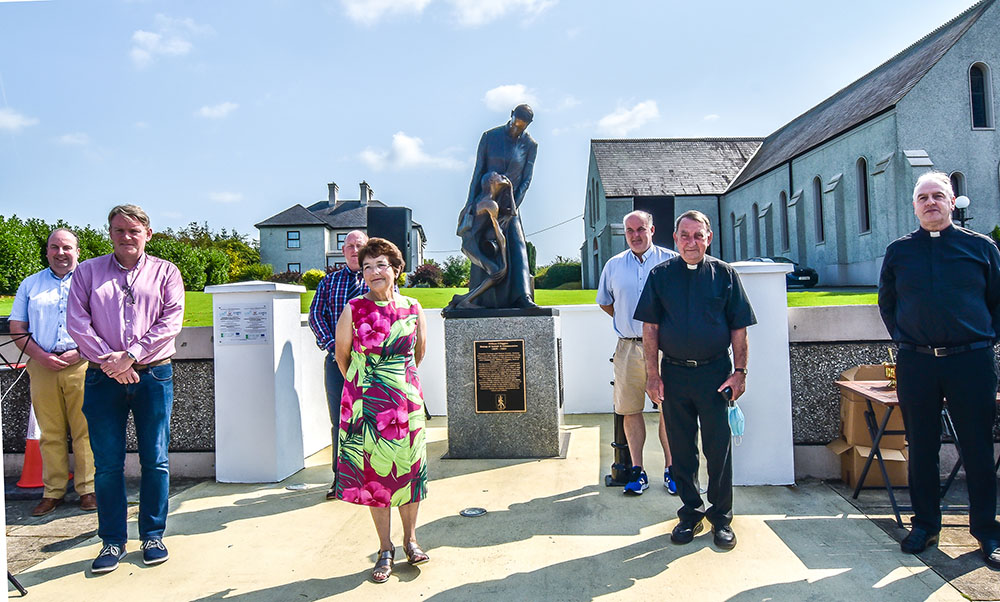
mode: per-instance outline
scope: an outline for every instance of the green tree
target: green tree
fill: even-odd
[[[206,269],[208,265],[208,261],[204,251],[189,246],[165,233],[155,233],[152,239],[147,243],[146,250],[149,254],[174,263],[180,271],[186,291],[200,291],[204,289],[207,279]]]
[[[442,273],[442,282],[445,287],[456,287],[467,286],[470,276],[471,266],[471,262],[467,257],[460,255],[454,255],[448,257],[444,262]]]
[[[528,261],[529,273],[532,275],[536,275],[536,263],[537,251],[534,245],[529,240],[526,244]]]
[[[111,242],[104,229],[97,230],[88,224],[86,227],[74,229],[79,241],[80,253],[80,261],[112,253],[113,249]]]
[[[26,277],[44,268],[46,264],[42,260],[45,256],[39,257],[37,239],[31,227],[15,215],[8,218],[0,217],[0,292],[7,294],[14,294],[22,280]]]

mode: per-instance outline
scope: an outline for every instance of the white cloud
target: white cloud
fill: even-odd
[[[466,27],[479,27],[504,16],[510,12],[514,12],[526,20],[533,19],[547,9],[555,5],[558,0],[448,0],[452,7],[459,25]]]
[[[158,56],[179,56],[188,54],[194,46],[188,38],[193,35],[203,35],[212,33],[212,27],[200,25],[189,18],[181,19],[172,18],[162,14],[157,14],[154,19],[153,31],[137,30],[132,34],[132,46],[130,50],[130,57],[137,68],[144,68],[151,64]]]
[[[90,142],[89,136],[85,133],[81,132],[76,132],[74,133],[64,134],[57,139],[59,144],[73,146],[84,146],[89,144]]]
[[[652,100],[647,100],[637,104],[629,110],[621,106],[613,112],[601,118],[598,123],[599,130],[606,134],[617,137],[625,136],[629,132],[641,127],[650,121],[659,118],[659,112],[656,102]]]
[[[149,127],[147,123],[143,121],[138,121],[134,123],[134,127],[138,129],[145,129]]]
[[[721,117],[720,116],[716,114],[708,114],[703,117],[704,122],[705,121],[713,121],[717,120]]]
[[[463,162],[444,155],[433,156],[423,151],[423,142],[420,138],[408,136],[401,131],[393,135],[391,147],[388,151],[369,148],[361,152],[359,156],[364,163],[374,170],[388,169],[403,169],[421,167],[426,167],[438,169],[459,169],[466,166]]]
[[[559,110],[571,109],[581,104],[581,101],[572,95],[567,95],[559,105]]]
[[[420,14],[432,0],[341,0],[341,3],[349,18],[356,22],[370,26],[375,24],[385,16],[391,14],[395,15],[404,14]]]
[[[200,108],[196,113],[196,116],[213,119],[219,119],[224,118],[240,106],[236,103],[226,101],[212,106],[207,105]]]
[[[534,93],[522,84],[509,84],[496,87],[486,92],[483,98],[484,102],[490,110],[506,113],[509,113],[517,104],[526,103],[533,106],[533,108],[537,108],[538,103]]]
[[[25,127],[37,124],[39,119],[25,116],[9,108],[0,108],[0,130],[4,130],[16,132]]]
[[[243,200],[243,194],[234,192],[222,191],[224,192],[211,192],[208,196],[213,201],[226,204],[235,203],[239,202]]]

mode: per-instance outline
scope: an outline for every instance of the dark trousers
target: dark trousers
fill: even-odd
[[[682,521],[695,522],[706,516],[715,528],[731,524],[733,513],[731,434],[728,419],[727,404],[717,389],[731,373],[731,364],[728,356],[701,367],[691,368],[661,362],[661,375],[664,385],[664,401],[662,405],[672,458],[671,474],[677,484],[678,494],[683,503],[677,514]],[[706,510],[699,489],[698,479],[699,461],[697,441],[700,422],[702,433],[702,448],[706,458],[709,478],[708,487],[708,501],[712,506]]]
[[[173,398],[172,363],[137,372],[141,382],[132,384],[121,384],[106,375],[96,366],[86,371],[83,410],[88,426],[95,465],[95,490],[98,508],[98,535],[103,543],[124,546],[127,540],[127,503],[124,470],[126,455],[126,427],[128,416],[131,411],[135,427],[141,471],[138,522],[140,540],[162,539],[168,514],[170,420]]]
[[[344,386],[344,378],[338,366],[333,353],[327,353],[324,367],[325,377],[325,386],[331,423],[332,455],[332,468],[335,483],[337,472],[339,433],[341,410],[341,399]]]
[[[937,357],[913,351],[900,350],[897,359],[897,394],[905,425],[909,447],[909,490],[914,513],[912,525],[936,534],[941,528],[939,463],[942,399],[947,398],[948,409],[956,430],[966,474],[970,506],[970,533],[979,540],[1000,538],[1000,525],[996,520],[997,484],[993,461],[993,427],[996,415],[997,376],[993,348],[985,348],[952,356]]]

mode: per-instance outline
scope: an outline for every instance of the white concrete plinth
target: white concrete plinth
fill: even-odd
[[[303,468],[305,454],[303,401],[298,394],[296,361],[300,361],[300,295],[306,290],[302,286],[256,281],[207,287],[206,292],[213,295],[213,329],[216,419],[216,481],[239,483],[277,482]],[[323,426],[329,445],[329,418]]]
[[[739,445],[733,447],[734,485],[785,485],[794,483],[794,461],[791,405],[786,276],[792,269],[791,264],[775,264],[752,262],[738,262],[732,264],[739,274],[755,313],[758,323],[748,328],[749,354],[747,390],[738,402],[745,416],[745,433]]]

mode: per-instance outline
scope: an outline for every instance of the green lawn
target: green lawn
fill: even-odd
[[[845,289],[833,291],[799,291],[787,292],[789,307],[836,305],[869,305],[877,303],[877,294],[871,289]],[[595,303],[596,290],[537,290],[536,295],[536,303],[545,306],[591,304]],[[212,297],[202,292],[187,292],[184,326],[208,326],[212,324]],[[405,295],[416,298],[424,308],[442,308],[449,302],[454,294],[467,292],[462,288],[408,288],[401,291]],[[13,296],[0,296],[0,315],[9,315],[13,302]],[[309,291],[301,297],[301,312],[307,312],[315,291]]]

